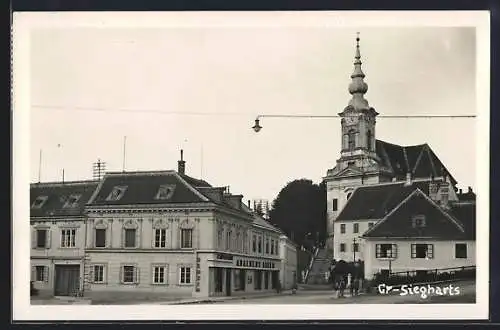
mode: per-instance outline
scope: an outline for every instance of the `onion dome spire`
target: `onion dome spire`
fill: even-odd
[[[349,103],[349,106],[354,107],[355,110],[370,109],[368,102],[364,97],[364,95],[368,90],[368,86],[363,80],[365,76],[361,68],[361,59],[359,43],[360,39],[359,36],[359,32],[357,32],[356,45],[355,59],[354,64],[354,70],[351,76],[352,81],[349,86],[349,93],[353,96]]]

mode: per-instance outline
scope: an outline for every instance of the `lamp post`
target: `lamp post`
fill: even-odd
[[[356,238],[353,238],[353,262],[357,261],[356,260]]]

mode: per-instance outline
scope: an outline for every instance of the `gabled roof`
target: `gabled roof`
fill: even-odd
[[[383,184],[360,186],[354,190],[349,200],[338,216],[335,221],[381,219],[383,218],[413,192],[418,188],[424,192],[429,193],[429,185],[430,181],[413,181],[411,185],[406,186],[404,182],[385,183]]]
[[[454,217],[462,223],[465,231],[465,235],[464,239],[469,240],[476,240],[476,206],[474,202],[470,204],[460,204],[452,205],[450,212]]]
[[[384,238],[388,237],[407,238],[423,238],[450,239],[465,239],[465,229],[463,224],[450,214],[431,200],[428,196],[418,189],[417,189],[406,198],[399,206],[394,209],[370,229],[364,233],[363,237],[372,238]],[[425,218],[425,226],[421,228],[414,228],[412,225],[412,217],[422,214]]]
[[[98,181],[72,181],[74,182],[40,183],[34,183],[30,185],[30,217],[47,217],[70,216],[78,216],[83,215],[83,211],[86,204],[98,186]],[[37,198],[46,198],[45,202],[41,203],[41,208],[36,208],[32,207],[37,199]],[[73,204],[69,199],[74,196],[78,199]]]
[[[132,172],[110,173],[106,174],[98,188],[96,193],[89,203],[90,206],[119,205],[126,205],[184,203],[206,202],[208,199],[194,188],[181,176],[174,171],[152,171],[148,172]],[[156,197],[161,186],[172,187],[174,191],[168,199],[158,199]],[[116,187],[124,187],[123,196],[117,200],[109,200],[109,196]]]
[[[379,140],[376,140],[376,152],[382,161],[382,165],[386,166],[392,169],[395,176],[399,179],[404,179],[407,173],[412,173],[412,178],[420,178],[443,177],[444,173],[450,176],[452,184],[455,185],[457,182],[451,175],[444,165],[429,146],[427,143],[423,144],[411,146],[404,146],[393,144]]]

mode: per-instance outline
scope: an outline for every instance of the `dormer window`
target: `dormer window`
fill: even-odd
[[[70,195],[67,199],[64,205],[63,204],[63,208],[74,208],[78,206],[78,201],[80,200],[81,196],[82,195]]]
[[[160,200],[165,200],[170,199],[173,195],[175,189],[175,185],[161,185],[155,197],[155,199]]]
[[[109,195],[106,199],[106,200],[111,201],[116,201],[120,200],[123,196],[127,188],[127,186],[115,186]]]
[[[31,206],[31,208],[36,209],[40,209],[46,202],[48,198],[48,196],[38,196],[35,200]]]
[[[412,227],[415,228],[424,228],[426,225],[425,219],[426,220],[424,215],[416,215],[412,217]]]

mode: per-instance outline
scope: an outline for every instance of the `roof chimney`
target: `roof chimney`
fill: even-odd
[[[472,193],[473,191],[471,186],[469,186],[468,189],[468,193]]]
[[[178,162],[178,173],[181,174],[185,174],[185,161],[183,159],[183,151],[181,148],[180,152],[181,158]]]
[[[247,200],[247,204],[248,208],[252,209],[251,208],[251,201],[249,200]]]
[[[463,190],[461,189],[459,189],[459,194],[462,195],[463,194]]]
[[[412,184],[411,177],[411,173],[409,172],[407,172],[406,176],[406,180],[405,185],[410,185]]]

